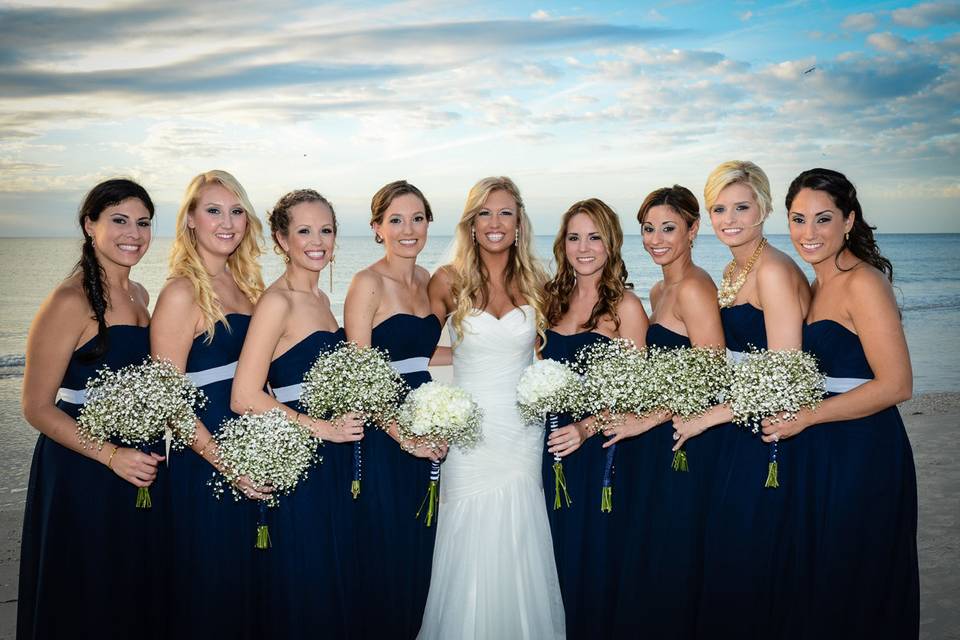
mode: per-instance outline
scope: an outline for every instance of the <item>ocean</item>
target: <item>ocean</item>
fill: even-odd
[[[0,423],[0,510],[22,504],[36,431],[23,421],[19,403],[26,337],[32,318],[48,292],[68,274],[79,256],[80,242],[75,239],[0,239]],[[881,234],[878,239],[882,252],[893,262],[896,294],[901,308],[913,366],[915,393],[938,391],[960,391],[960,359],[951,349],[960,344],[960,234]],[[367,236],[338,238],[332,291],[326,270],[321,276],[321,286],[329,292],[335,314],[340,318],[345,294],[353,273],[381,257],[383,248]],[[646,293],[662,275],[643,249],[639,235],[626,237],[623,254],[632,282],[649,309]],[[134,268],[132,277],[146,287],[154,302],[164,280],[171,239],[156,239],[144,259]],[[728,250],[713,236],[704,232],[697,240],[693,258],[718,280],[723,268],[730,258]],[[451,247],[451,237],[433,236],[418,261],[431,271],[445,262]],[[268,284],[282,273],[283,263],[269,249],[263,256],[264,279]],[[538,236],[535,243],[538,255],[549,265],[552,255],[552,237]],[[771,244],[795,256],[788,235],[770,235]],[[812,280],[813,271],[797,259]]]

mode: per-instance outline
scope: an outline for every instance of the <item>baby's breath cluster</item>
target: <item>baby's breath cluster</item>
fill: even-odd
[[[125,445],[138,447],[151,444],[162,438],[169,427],[172,433],[171,448],[180,449],[192,443],[195,436],[196,410],[206,404],[206,396],[169,361],[148,358],[141,364],[129,365],[118,370],[103,369],[87,383],[85,403],[81,409],[77,421],[81,438],[91,445],[99,447],[110,438],[116,438]]]
[[[517,390],[517,401],[519,412],[523,420],[528,423],[542,422],[546,413],[574,413],[581,405],[580,392],[580,377],[569,365],[550,359],[542,359],[535,362],[524,370],[519,380]]]
[[[404,438],[411,437],[419,437],[434,446],[442,442],[466,448],[475,445],[481,438],[482,411],[468,393],[461,388],[433,381],[424,384],[410,392],[399,410],[397,419],[401,434]]]
[[[733,365],[728,403],[738,424],[751,427],[754,433],[759,431],[761,421],[767,417],[783,414],[784,419],[794,419],[796,413],[803,408],[816,408],[824,395],[824,377],[818,370],[816,360],[811,354],[797,350],[756,350],[749,353],[739,362]]]
[[[225,422],[215,437],[218,447],[218,453],[224,469],[223,475],[212,478],[209,483],[218,497],[222,496],[228,485],[237,501],[244,497],[233,484],[242,476],[248,476],[253,483],[260,486],[271,486],[274,490],[266,501],[271,506],[275,506],[278,494],[289,494],[308,474],[308,469],[314,462],[319,460],[317,452],[318,442],[305,427],[289,419],[281,409],[275,408],[260,414],[248,413]]]
[[[366,414],[371,423],[384,427],[396,416],[397,407],[408,389],[402,379],[391,367],[386,352],[375,348],[358,346],[354,343],[346,343],[335,349],[320,354],[304,378],[300,399],[310,416],[316,419],[327,419],[353,412]]]
[[[731,375],[725,351],[701,347],[689,347],[669,349],[650,348],[648,352],[651,368],[651,374],[659,383],[660,407],[680,417],[687,418],[701,414],[720,401],[725,395],[730,382]]]
[[[662,385],[653,372],[654,361],[647,358],[645,350],[639,349],[630,339],[618,338],[608,341],[597,342],[583,348],[578,355],[578,368],[583,372],[582,395],[583,400],[579,413],[597,416],[596,428],[601,429],[607,421],[604,416],[610,414],[634,413],[643,414],[661,405]]]

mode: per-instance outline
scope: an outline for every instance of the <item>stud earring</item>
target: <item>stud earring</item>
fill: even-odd
[[[381,235],[379,234],[375,234],[375,242],[379,244],[382,244],[384,241]]]

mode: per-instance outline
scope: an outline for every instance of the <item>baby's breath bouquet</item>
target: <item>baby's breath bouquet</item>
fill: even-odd
[[[399,409],[397,420],[401,438],[416,438],[433,446],[444,444],[468,448],[476,444],[481,437],[482,411],[466,391],[457,387],[438,382],[427,382],[410,392]],[[426,504],[426,525],[430,527],[437,507],[437,495],[440,472],[439,462],[432,462],[427,494],[416,515],[418,519]]]
[[[397,409],[408,388],[398,373],[390,366],[389,359],[385,351],[371,347],[362,347],[354,343],[344,343],[336,349],[321,353],[305,376],[302,386],[300,401],[313,419],[326,419],[337,418],[351,412],[364,413],[370,423],[385,428],[396,416]],[[354,445],[354,459],[351,491],[355,499],[359,496],[361,476],[361,444],[358,440]]]
[[[114,439],[125,445],[143,449],[169,435],[172,449],[180,449],[192,443],[195,436],[196,411],[206,403],[206,396],[170,361],[147,358],[143,363],[124,367],[118,370],[102,369],[87,382],[86,399],[77,419],[79,434],[85,445],[101,448],[106,441]],[[152,504],[148,487],[139,487],[136,500],[136,508],[151,508]]]
[[[220,498],[229,487],[236,501],[245,498],[235,484],[240,477],[247,476],[255,485],[272,487],[274,492],[260,502],[260,516],[257,528],[256,548],[265,549],[271,545],[265,516],[267,506],[276,506],[279,494],[289,494],[299,482],[307,477],[309,467],[319,459],[317,452],[318,442],[307,428],[290,419],[279,407],[260,414],[248,413],[225,422],[215,437],[223,470],[222,475],[215,475],[208,483]]]
[[[758,433],[763,419],[770,416],[776,419],[792,420],[802,408],[815,409],[825,394],[823,376],[818,369],[816,359],[811,354],[798,350],[753,350],[732,367],[728,402],[737,424],[750,427],[754,433]],[[766,486],[772,488],[778,487],[777,443],[772,443]]]
[[[569,365],[550,359],[543,359],[535,362],[524,370],[519,380],[517,390],[517,403],[521,417],[527,423],[547,421],[548,429],[552,432],[559,428],[559,413],[580,414],[582,402],[580,392],[580,377]],[[555,477],[555,492],[554,509],[561,509],[561,493],[568,508],[572,502],[566,483],[561,456],[554,454],[553,470]]]
[[[699,347],[686,347],[670,349],[651,348],[648,353],[654,377],[660,382],[660,401],[662,408],[685,419],[702,414],[724,398],[730,383],[730,369],[724,350]],[[675,452],[672,468],[677,471],[688,471],[687,453],[681,448]]]

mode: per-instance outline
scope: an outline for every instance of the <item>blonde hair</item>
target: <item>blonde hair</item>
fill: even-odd
[[[587,330],[595,330],[602,318],[609,318],[619,330],[620,322],[617,308],[623,298],[625,290],[634,288],[628,281],[628,272],[622,257],[623,232],[617,214],[601,199],[591,198],[573,204],[563,215],[560,227],[553,244],[553,253],[557,268],[556,274],[545,286],[547,301],[545,313],[549,326],[557,325],[569,309],[572,296],[576,283],[576,273],[566,256],[566,238],[569,222],[575,216],[581,214],[587,215],[597,228],[607,256],[598,285],[598,299],[585,323],[580,328]]]
[[[505,274],[505,287],[513,305],[519,307],[518,301],[514,299],[511,289],[515,286],[526,302],[534,308],[537,331],[545,339],[544,293],[543,286],[546,280],[546,273],[532,251],[533,232],[518,189],[514,182],[508,177],[488,177],[477,182],[469,192],[463,213],[455,231],[453,260],[448,266],[453,275],[452,294],[455,307],[452,317],[452,323],[457,336],[463,336],[463,320],[477,308],[484,309],[489,299],[488,281],[489,275],[482,261],[474,237],[474,226],[476,218],[490,194],[496,191],[504,191],[510,194],[516,202],[517,228],[519,232],[518,241],[508,249],[510,253]]]
[[[220,170],[212,170],[195,176],[188,185],[176,219],[175,239],[171,248],[169,278],[183,277],[190,281],[194,288],[196,302],[202,313],[207,344],[212,341],[217,323],[222,321],[229,330],[229,325],[213,288],[211,279],[197,250],[196,232],[188,226],[188,216],[198,204],[201,189],[216,182],[238,197],[245,211],[247,223],[243,237],[238,247],[228,258],[227,266],[236,284],[251,303],[256,303],[264,288],[258,257],[262,254],[261,241],[262,227],[244,189],[231,174]]]
[[[709,211],[718,198],[721,191],[731,184],[742,183],[749,187],[752,191],[761,211],[761,224],[773,209],[769,179],[763,170],[753,162],[747,161],[727,161],[717,166],[709,175],[704,190],[705,208]]]

